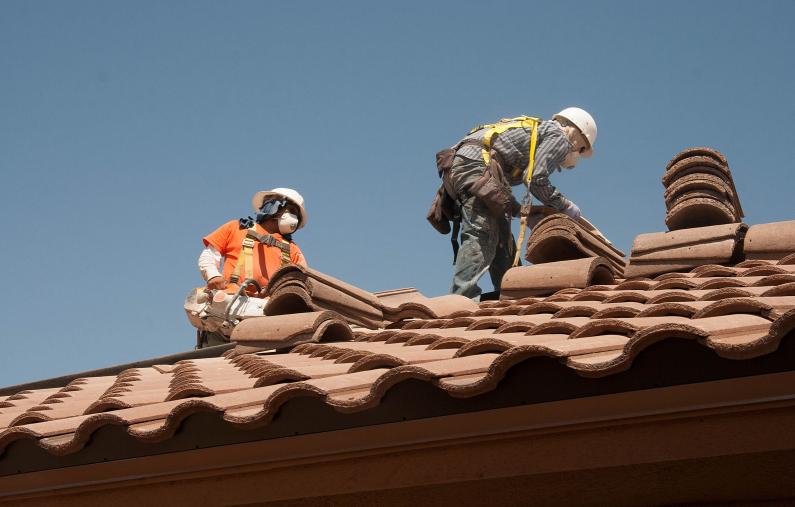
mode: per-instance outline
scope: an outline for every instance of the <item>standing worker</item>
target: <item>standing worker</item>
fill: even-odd
[[[553,208],[577,221],[582,217],[578,206],[564,197],[549,181],[549,176],[556,170],[575,168],[580,158],[591,158],[597,129],[592,116],[580,108],[566,108],[548,121],[526,117],[502,120],[496,124],[477,127],[455,146],[437,154],[437,163],[443,182],[428,218],[437,230],[446,234],[450,228],[448,220],[453,220],[453,245],[455,257],[455,270],[450,293],[464,295],[478,301],[482,292],[476,283],[488,270],[495,290],[499,291],[503,275],[511,266],[516,248],[510,229],[508,215],[519,216],[523,209],[512,194],[510,187],[525,183],[530,194],[545,205]],[[457,240],[459,224],[461,229],[461,246],[459,250]],[[524,210],[525,217],[530,206],[528,201]]]

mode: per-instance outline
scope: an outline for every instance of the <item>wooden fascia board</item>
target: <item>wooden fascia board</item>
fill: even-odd
[[[246,484],[256,481],[270,483],[268,498],[272,500],[358,491],[595,468],[795,449],[795,432],[790,431],[795,417],[795,372],[790,372],[585,398],[262,441],[11,476],[0,478],[0,500],[42,500],[124,488],[131,506],[166,488],[187,498],[206,499],[222,491],[239,496],[238,502],[257,501],[246,495]]]

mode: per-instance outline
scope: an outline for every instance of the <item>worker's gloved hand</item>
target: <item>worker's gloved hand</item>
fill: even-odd
[[[225,279],[221,276],[217,276],[210,279],[207,284],[208,288],[216,290],[222,290],[226,288]]]
[[[582,215],[580,210],[578,206],[572,202],[570,202],[569,207],[564,210],[565,214],[576,221],[579,222]]]
[[[518,201],[514,200],[511,205],[511,213],[512,217],[519,217],[521,213],[521,205]]]

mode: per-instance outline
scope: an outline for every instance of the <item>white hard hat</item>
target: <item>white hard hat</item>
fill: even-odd
[[[299,207],[300,211],[299,223],[296,230],[303,228],[307,221],[307,217],[303,198],[296,190],[285,188],[276,188],[270,191],[259,191],[253,198],[252,203],[255,211],[259,211],[265,202],[275,198],[287,199]]]
[[[552,117],[554,119],[559,117],[567,120],[574,124],[580,131],[588,144],[587,148],[579,157],[586,158],[593,156],[593,144],[595,141],[597,133],[597,128],[593,117],[588,113],[582,109],[574,107],[570,107],[565,109]]]

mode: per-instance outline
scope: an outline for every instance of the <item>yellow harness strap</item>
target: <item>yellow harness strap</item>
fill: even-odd
[[[247,234],[242,243],[241,253],[232,275],[230,277],[230,282],[237,284],[240,278],[241,265],[245,263],[245,279],[253,279],[253,248],[255,244],[255,240]],[[289,242],[283,239],[280,241],[288,246],[287,250],[281,248],[281,260],[280,267],[291,262],[289,246]],[[253,226],[247,230],[257,236],[256,226]]]
[[[526,235],[527,227],[527,217],[529,213],[530,201],[530,189],[529,184],[531,180],[534,166],[534,158],[537,141],[537,121],[533,126],[530,142],[528,170],[526,180],[527,191],[522,201],[522,211],[520,217],[520,234],[517,242],[516,253],[512,267],[517,267],[520,261],[522,247]]]
[[[252,253],[254,244],[254,239],[247,236],[243,238],[241,253],[238,258],[238,260],[232,275],[230,277],[230,282],[235,284],[239,283],[241,267],[245,263],[245,278],[249,279],[253,278],[253,258]],[[256,233],[256,226],[253,226],[247,230]]]
[[[534,157],[537,140],[537,132],[538,124],[542,121],[541,118],[520,116],[509,120],[500,124],[484,125],[479,126],[469,133],[485,128],[490,128],[484,135],[483,142],[486,148],[482,149],[482,153],[485,164],[488,165],[490,160],[489,153],[491,140],[494,135],[502,133],[510,129],[519,128],[532,128],[529,150],[528,177],[528,183],[532,173],[534,162]],[[519,167],[514,167],[511,173],[514,177],[518,175],[520,171]]]
[[[520,216],[520,235],[517,241],[516,253],[512,267],[517,267],[520,261],[522,245],[526,236],[527,226],[527,217],[529,213],[530,201],[531,201],[530,192],[530,183],[532,176],[534,164],[534,157],[537,141],[537,122],[533,126],[530,143],[528,168],[526,180],[527,191],[522,201],[522,210]]]
[[[290,263],[291,262],[290,255],[290,251],[289,249],[287,250],[281,250],[281,262],[280,267]],[[281,241],[289,246],[289,242],[285,240],[282,239]]]
[[[482,151],[484,162],[488,166],[490,159],[489,155],[491,140],[493,136],[514,128],[532,128],[531,136],[529,144],[527,175],[525,183],[527,187],[527,192],[522,201],[522,211],[520,221],[520,235],[517,242],[517,247],[513,265],[514,267],[518,265],[521,254],[521,248],[526,234],[527,224],[527,216],[530,204],[530,197],[529,184],[533,173],[535,152],[537,143],[538,129],[538,125],[542,120],[536,117],[532,117],[520,116],[515,118],[501,121],[499,124],[485,125],[481,125],[472,130],[469,134],[473,133],[484,128],[490,129],[484,135],[483,142],[485,147]],[[511,172],[511,176],[516,177],[521,170],[515,166]]]
[[[531,181],[534,165],[534,158],[537,141],[537,134],[539,118],[534,120],[538,120],[533,123],[530,143],[529,156],[528,170],[527,175],[526,182],[529,186],[530,179]]]

